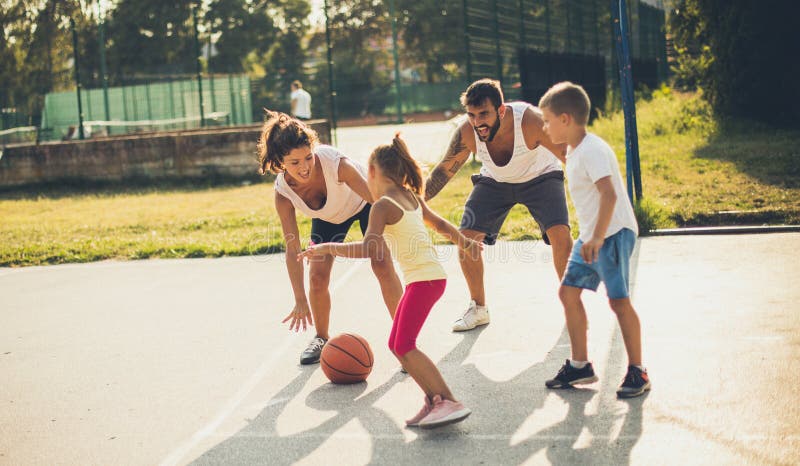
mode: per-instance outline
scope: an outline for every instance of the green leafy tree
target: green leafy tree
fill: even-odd
[[[798,44],[796,37],[797,22],[795,2],[791,0],[767,0],[759,3],[746,0],[681,0],[678,5],[680,16],[675,20],[679,29],[684,26],[688,34],[675,36],[676,49],[687,49],[691,53],[692,47],[701,46],[700,58],[705,56],[707,46],[708,58],[703,58],[697,69],[708,65],[707,82],[703,87],[717,113],[749,118],[780,125],[790,126],[800,122],[800,109],[794,102],[800,101],[800,88],[796,83],[800,70],[800,62],[796,59]]]
[[[274,42],[278,31],[271,14],[269,2],[249,0],[214,0],[209,5],[205,17],[205,23],[209,28],[209,37],[213,40],[217,55],[210,58],[209,63],[209,70],[214,72],[235,73],[240,73],[246,70],[248,57],[252,52],[262,56],[269,50],[269,46]]]
[[[393,64],[389,50],[391,45],[391,31],[386,2],[377,0],[342,0],[332,2],[328,12],[332,38],[334,67],[334,78],[337,95],[336,103],[338,116],[363,116],[369,114],[382,114],[389,100],[392,80]],[[316,51],[317,58],[313,76],[313,87],[319,94],[328,96],[328,73],[325,55],[325,31],[318,31],[311,40],[309,49]]]
[[[40,115],[44,97],[48,92],[74,88],[73,50],[69,19],[74,18],[78,32],[89,31],[89,41],[93,36],[93,18],[87,13],[90,3],[83,5],[76,0],[46,0],[39,2],[20,0],[3,0],[0,4],[0,21],[2,25],[2,42],[0,46],[2,61],[0,68],[0,102],[5,107],[13,107],[30,117],[30,122],[37,123]],[[81,72],[91,80],[95,63],[90,59],[81,62]],[[86,45],[87,36],[79,34],[81,38],[79,48]]]
[[[158,74],[186,74],[194,72],[196,64],[196,52],[194,42],[192,19],[192,0],[175,0],[166,2],[162,0],[120,0],[112,12],[108,25],[108,50],[107,55],[111,79],[114,83],[121,84],[132,81],[136,76]]]
[[[24,96],[21,89],[22,56],[21,58],[22,46],[21,41],[25,40],[25,29],[24,24],[25,10],[20,2],[12,2],[4,0],[0,3],[0,59],[0,107],[4,111],[0,117],[0,129],[17,126],[17,107],[24,104]]]
[[[698,88],[707,88],[710,81],[710,67],[713,60],[709,43],[707,24],[707,19],[701,15],[697,2],[693,0],[677,0],[669,15],[667,26],[668,32],[672,37],[675,51],[675,60],[671,69],[673,73],[674,83],[676,87],[687,90],[694,90]]]
[[[306,76],[304,65],[306,58],[306,37],[309,31],[309,17],[311,10],[310,3],[306,0],[279,0],[273,10],[278,19],[276,23],[278,27],[277,36],[263,57],[265,71],[263,101],[267,107],[287,112],[291,109],[289,97],[290,83],[296,79],[306,82]]]
[[[407,66],[421,68],[425,82],[449,81],[456,77],[453,72],[465,67],[465,47],[463,37],[463,9],[462,0],[423,1],[411,0],[398,1],[398,24],[401,30],[402,50],[401,62]]]

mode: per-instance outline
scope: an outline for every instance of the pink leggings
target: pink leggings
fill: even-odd
[[[428,281],[414,282],[407,285],[396,310],[388,344],[390,349],[399,357],[416,348],[416,340],[427,317],[433,306],[443,294],[446,286],[446,278]]]

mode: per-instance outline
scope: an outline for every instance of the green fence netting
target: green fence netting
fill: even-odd
[[[200,127],[200,96],[195,78],[108,88],[108,106],[103,88],[81,90],[81,103],[83,112],[84,128],[88,136],[123,134],[127,133],[186,129]],[[202,79],[202,95],[205,125],[239,125],[252,123],[252,105],[249,78],[245,75],[216,75]],[[40,140],[51,140],[75,137],[79,119],[76,91],[47,93],[40,128]]]

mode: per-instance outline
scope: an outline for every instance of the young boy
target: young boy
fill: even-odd
[[[629,360],[627,373],[617,395],[623,398],[640,396],[651,388],[647,370],[642,366],[640,323],[629,296],[629,263],[638,232],[638,227],[630,201],[626,194],[615,154],[608,144],[599,137],[586,131],[591,101],[582,87],[569,82],[561,82],[550,88],[540,100],[539,106],[543,112],[544,128],[553,143],[568,143],[566,171],[570,193],[576,209],[580,233],[574,246],[558,293],[564,307],[567,327],[571,342],[572,358],[565,363],[554,378],[545,382],[548,388],[564,388],[598,381],[587,353],[587,319],[581,296],[582,289],[596,290],[601,281],[605,284],[611,308],[617,316]]]

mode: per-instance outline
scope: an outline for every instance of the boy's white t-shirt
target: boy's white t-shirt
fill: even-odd
[[[599,179],[610,176],[617,197],[610,223],[605,235],[605,239],[625,228],[631,229],[638,237],[638,225],[622,179],[617,159],[611,147],[601,138],[591,133],[588,133],[576,148],[568,147],[566,161],[566,171],[569,189],[577,214],[580,232],[579,239],[585,242],[590,241],[597,223],[600,204],[600,195],[595,184]]]
[[[291,93],[291,100],[296,100],[296,106],[294,109],[294,115],[301,118],[311,118],[311,97],[309,93],[302,88],[299,88]]]

